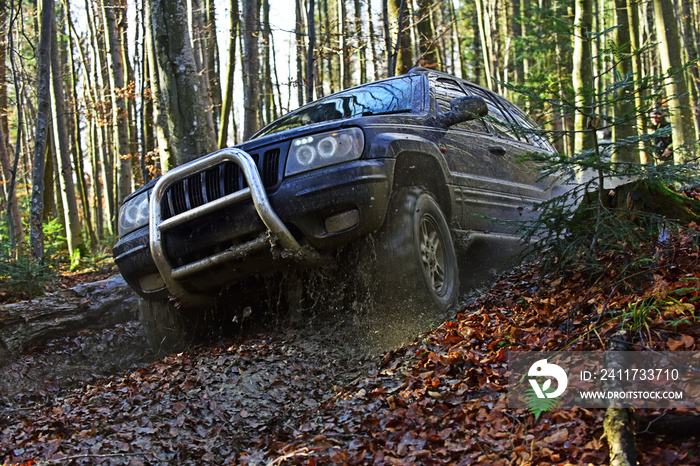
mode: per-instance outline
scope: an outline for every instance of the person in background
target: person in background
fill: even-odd
[[[651,127],[655,133],[658,133],[660,129],[668,128],[667,130],[662,132],[663,134],[655,134],[654,137],[655,157],[660,162],[665,162],[673,160],[673,155],[672,138],[670,124],[666,119],[662,111],[658,110],[654,110],[651,114]]]

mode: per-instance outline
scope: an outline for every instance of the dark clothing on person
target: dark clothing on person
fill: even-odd
[[[655,131],[654,140],[655,154],[657,159],[664,162],[673,159],[673,155],[671,127],[670,123],[666,121],[664,117],[661,117],[657,124],[652,123],[651,128]]]

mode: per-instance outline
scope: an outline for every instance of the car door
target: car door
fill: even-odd
[[[523,210],[523,195],[515,184],[521,183],[521,177],[516,172],[516,161],[512,154],[519,152],[512,147],[517,136],[509,134],[510,128],[506,125],[495,126],[491,121],[493,117],[485,119],[478,119],[458,124],[442,130],[439,142],[451,174],[450,185],[454,202],[453,220],[459,228],[465,230],[491,232],[512,232],[515,226],[496,222],[490,219],[511,220],[519,218]],[[477,93],[467,91],[466,87],[457,81],[439,75],[431,79],[438,112],[449,112],[451,101],[455,98]],[[497,119],[500,115],[500,110],[491,99],[486,99],[490,115],[495,114]]]
[[[552,152],[554,148],[536,130],[536,126],[523,112],[510,102],[494,93],[468,83],[463,83],[468,93],[480,96],[486,100],[490,112],[485,119],[487,125],[499,141],[495,145],[499,147],[497,154],[500,162],[509,171],[501,188],[509,200],[514,203],[515,209],[507,213],[505,219],[516,219],[520,220],[532,213],[532,204],[547,199],[546,184],[539,181],[540,174],[538,168],[534,163],[526,161],[527,155],[537,152]]]

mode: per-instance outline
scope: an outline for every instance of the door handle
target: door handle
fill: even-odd
[[[488,147],[489,153],[499,156],[504,156],[506,155],[506,151],[504,147],[496,145],[492,145]]]

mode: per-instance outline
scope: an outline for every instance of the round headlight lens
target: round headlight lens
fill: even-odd
[[[148,224],[149,214],[149,191],[145,191],[123,203],[119,213],[118,230],[120,237]]]
[[[313,146],[309,145],[304,145],[299,148],[296,152],[296,157],[300,165],[304,166],[308,166],[312,164],[312,163],[316,157],[316,151]]]
[[[286,176],[295,174],[326,166],[360,158],[364,149],[364,134],[360,128],[348,128],[340,130],[297,139],[292,142],[287,159],[285,171]]]
[[[328,158],[334,156],[338,148],[338,143],[336,139],[332,136],[328,136],[319,141],[317,147],[319,155],[323,158]]]

